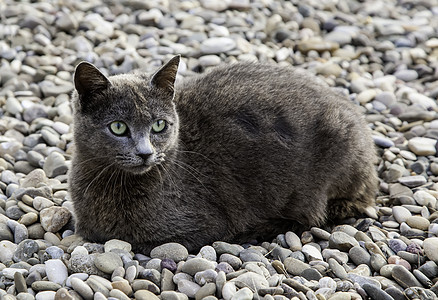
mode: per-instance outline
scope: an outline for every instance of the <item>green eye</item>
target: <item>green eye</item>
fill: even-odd
[[[153,132],[158,133],[159,133],[166,129],[167,125],[166,121],[161,119],[153,123],[152,128]]]
[[[122,135],[126,134],[126,133],[128,129],[127,125],[123,122],[119,121],[115,121],[110,124],[110,129],[112,133],[118,136],[122,136]]]

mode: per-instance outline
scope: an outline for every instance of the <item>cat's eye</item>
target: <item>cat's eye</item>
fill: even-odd
[[[128,129],[127,125],[123,122],[119,121],[115,121],[110,124],[110,129],[112,133],[118,136],[122,136],[126,134],[128,130]]]
[[[161,119],[156,121],[155,121],[152,126],[152,129],[154,133],[159,133],[165,130],[167,126],[167,122],[165,120]]]

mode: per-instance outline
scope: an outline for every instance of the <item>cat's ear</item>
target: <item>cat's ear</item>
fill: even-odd
[[[157,71],[151,78],[150,82],[152,86],[162,90],[167,93],[173,95],[174,93],[174,86],[178,68],[180,60],[180,55],[175,56],[168,62]]]
[[[109,79],[96,68],[93,64],[86,62],[81,62],[76,68],[74,76],[74,81],[75,87],[80,96],[81,95],[90,94],[97,91],[105,89],[111,85]]]

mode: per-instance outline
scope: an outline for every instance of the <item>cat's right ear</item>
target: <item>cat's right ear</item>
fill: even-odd
[[[74,81],[75,87],[79,95],[87,95],[92,93],[98,91],[105,89],[111,85],[109,79],[96,68],[93,64],[86,62],[81,62],[76,68],[74,75]]]

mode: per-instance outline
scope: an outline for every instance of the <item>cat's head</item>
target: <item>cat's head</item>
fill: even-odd
[[[76,90],[73,96],[74,122],[74,141],[77,153],[91,165],[98,167],[112,166],[136,174],[144,173],[166,160],[166,157],[174,153],[178,139],[178,118],[173,100],[174,94],[174,86],[180,57],[176,56],[151,76],[132,74],[119,75],[107,77],[91,64],[86,62],[81,63],[76,67],[74,82]]]

